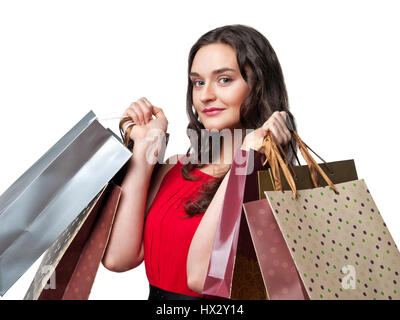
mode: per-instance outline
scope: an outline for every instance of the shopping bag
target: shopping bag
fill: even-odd
[[[364,180],[356,180],[333,184],[325,174],[324,178],[329,186],[319,187],[314,176],[313,181],[314,188],[299,190],[291,186],[291,191],[265,191],[267,200],[288,248],[308,295],[312,299],[400,299],[399,285],[400,281],[400,253],[370,193]],[[310,172],[321,172],[317,163],[312,159],[305,145],[295,132],[300,149],[310,168]],[[290,171],[284,167],[282,171],[288,181],[293,180]],[[278,161],[279,165],[285,166],[284,161]],[[280,179],[273,174],[275,183]],[[272,168],[270,162],[272,172],[278,172]]]
[[[84,300],[88,299],[96,274],[106,248],[121,193],[120,187],[111,182],[106,186],[59,237],[46,252],[35,276],[24,298],[26,300]]]
[[[262,277],[262,283],[265,287],[268,299],[273,300],[303,300],[308,299],[307,295],[289,251],[269,206],[267,199],[262,199],[249,202],[243,204],[244,211],[247,223],[250,230],[251,238],[250,243],[254,244],[254,250],[257,256],[257,261],[261,271]]]
[[[218,225],[203,290],[203,294],[235,299],[268,299],[259,263],[247,222],[243,215],[243,203],[257,200],[259,197],[257,188],[259,184],[258,179],[258,172],[269,168],[264,154],[251,149],[247,151],[238,149],[235,153],[224,198],[223,206]]]
[[[276,226],[272,222],[262,221],[255,222],[256,216],[252,214],[259,206],[263,207],[267,202],[250,201],[255,199],[255,184],[258,185],[258,197],[265,198],[259,190],[262,188],[274,191],[274,181],[271,177],[271,169],[263,170],[258,166],[257,170],[253,171],[250,175],[238,177],[230,173],[227,190],[225,196],[224,203],[210,260],[209,268],[204,287],[203,293],[236,299],[306,299],[307,295],[294,265],[290,265],[289,253],[278,230],[274,237],[271,230],[264,234],[259,227],[261,223]],[[281,276],[284,281],[284,286],[277,291],[276,287],[268,285],[268,277],[277,274],[271,267],[270,260],[265,261],[268,253],[266,249],[285,255],[286,263],[282,262],[286,268],[277,271],[285,272]],[[334,163],[324,164],[335,182],[357,177],[353,159]],[[310,186],[312,182],[306,166],[295,167],[297,181],[301,181],[301,187]],[[221,229],[224,225],[225,233],[231,236],[230,242],[219,240]],[[258,241],[263,234],[275,244],[280,244],[284,252],[278,251],[276,246],[267,241]],[[238,207],[238,203],[243,203],[247,220],[243,218]],[[256,151],[255,155],[261,158],[266,156]],[[288,184],[285,180],[284,188],[288,188]],[[232,168],[237,165],[235,158]],[[220,271],[215,277],[215,269]],[[232,209],[231,204],[237,207]],[[231,227],[233,222],[237,223]]]
[[[272,300],[279,299],[309,299],[301,280],[297,273],[295,265],[277,224],[265,196],[264,191],[274,191],[274,182],[272,176],[271,167],[267,170],[261,170],[257,172],[258,176],[258,186],[259,196],[262,200],[248,202],[243,204],[244,211],[260,267],[263,279],[267,292],[268,298]],[[346,160],[319,164],[322,169],[330,176],[331,180],[335,183],[357,179],[357,175],[354,160]],[[297,189],[306,189],[314,187],[309,173],[307,165],[302,166],[298,165],[293,167]],[[289,184],[284,177],[280,168],[280,175],[282,178],[282,186],[283,190],[290,190]],[[326,185],[326,182],[318,176],[318,180],[319,185]]]
[[[203,294],[234,299],[266,299],[266,293],[256,255],[246,221],[242,217],[242,203],[258,199],[258,191],[257,170],[264,169],[265,157],[262,153],[251,150],[247,151],[239,149],[235,152],[228,180],[227,187],[224,198],[222,210],[218,224],[205,282],[203,288]]]
[[[106,249],[121,194],[121,185],[126,174],[128,162],[118,172],[111,181],[81,213],[46,252],[33,281],[25,296],[26,300],[36,299],[41,300],[87,300],[94,282],[97,271]],[[129,138],[130,130],[121,130],[125,122],[130,122],[129,118],[121,120],[120,127],[123,142],[128,149],[133,149],[133,143]],[[152,177],[157,172],[164,158],[165,148],[162,148],[154,168]],[[163,144],[166,148],[168,142],[169,134],[165,133]]]
[[[325,187],[299,191],[299,200],[292,200],[293,196],[290,191],[278,192],[266,191],[274,215],[309,295],[311,299],[400,299],[399,292],[400,255],[397,247],[393,240],[367,187],[363,180],[357,180],[335,185],[341,193],[337,196]]]
[[[105,129],[96,119],[96,115],[91,111],[83,118],[10,187],[0,198],[0,295],[4,294],[9,288],[50,246],[107,184],[111,179],[131,157],[131,153],[110,130]]]

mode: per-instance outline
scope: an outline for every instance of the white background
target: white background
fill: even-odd
[[[400,169],[397,163],[399,154],[399,90],[400,58],[398,1],[205,1],[33,1],[0,1],[0,195],[79,120],[91,109],[98,115],[119,115],[134,101],[145,95],[154,105],[163,108],[169,121],[170,140],[166,156],[187,151],[189,141],[185,136],[187,122],[185,108],[187,73],[187,56],[192,45],[204,33],[222,25],[239,23],[254,27],[268,38],[279,57],[286,81],[291,109],[297,119],[299,134],[310,146],[328,161],[355,159],[359,177],[364,178],[396,243],[400,245],[400,213],[398,208]],[[143,264],[136,269],[120,274],[111,272],[100,266],[90,299],[147,299],[148,285]],[[22,299],[40,263],[39,259],[1,299]],[[117,120],[102,123],[117,132]]]

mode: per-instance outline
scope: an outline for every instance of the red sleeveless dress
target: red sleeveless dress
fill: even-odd
[[[191,174],[201,179],[192,181],[184,180],[181,174],[182,163],[179,160],[167,173],[161,183],[157,194],[149,210],[145,221],[144,234],[144,258],[146,273],[150,284],[167,291],[198,297],[202,297],[202,295],[190,289],[187,284],[187,276],[186,265],[188,253],[192,239],[203,216],[204,212],[191,217],[184,211],[183,205],[189,199],[194,200],[202,184],[211,182],[215,178],[197,169],[192,169]]]

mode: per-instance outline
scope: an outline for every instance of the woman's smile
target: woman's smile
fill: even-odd
[[[225,110],[223,108],[219,108],[211,107],[209,108],[205,108],[203,111],[204,114],[208,116],[212,116],[216,115],[220,113]]]

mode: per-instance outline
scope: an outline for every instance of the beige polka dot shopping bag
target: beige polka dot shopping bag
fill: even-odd
[[[336,194],[330,187],[323,187],[305,190],[299,190],[295,200],[291,191],[265,191],[270,205],[265,208],[272,211],[310,299],[400,299],[400,253],[367,187],[364,180],[356,180],[335,185],[340,194]]]
[[[292,174],[295,170],[291,173],[277,151],[272,139],[266,149],[268,161],[277,157],[275,162],[271,161],[271,175],[275,189],[283,189],[279,174],[283,173],[291,190],[281,191],[265,191],[266,201],[258,214],[264,216],[274,217],[276,226],[272,220],[270,225],[281,233],[280,245],[285,244],[282,250],[287,250],[290,254],[289,261],[298,274],[310,299],[347,299],[400,300],[400,253],[376,205],[364,180],[357,179],[334,184],[328,177],[330,170],[327,175],[309,154],[306,146],[294,131],[301,152],[306,161],[314,188],[297,189]],[[328,185],[318,187],[316,171],[320,174]],[[271,244],[268,258],[274,262]],[[274,264],[282,266],[280,261],[276,260]],[[259,231],[266,232],[261,228],[258,224]],[[283,169],[278,171],[277,164]]]

